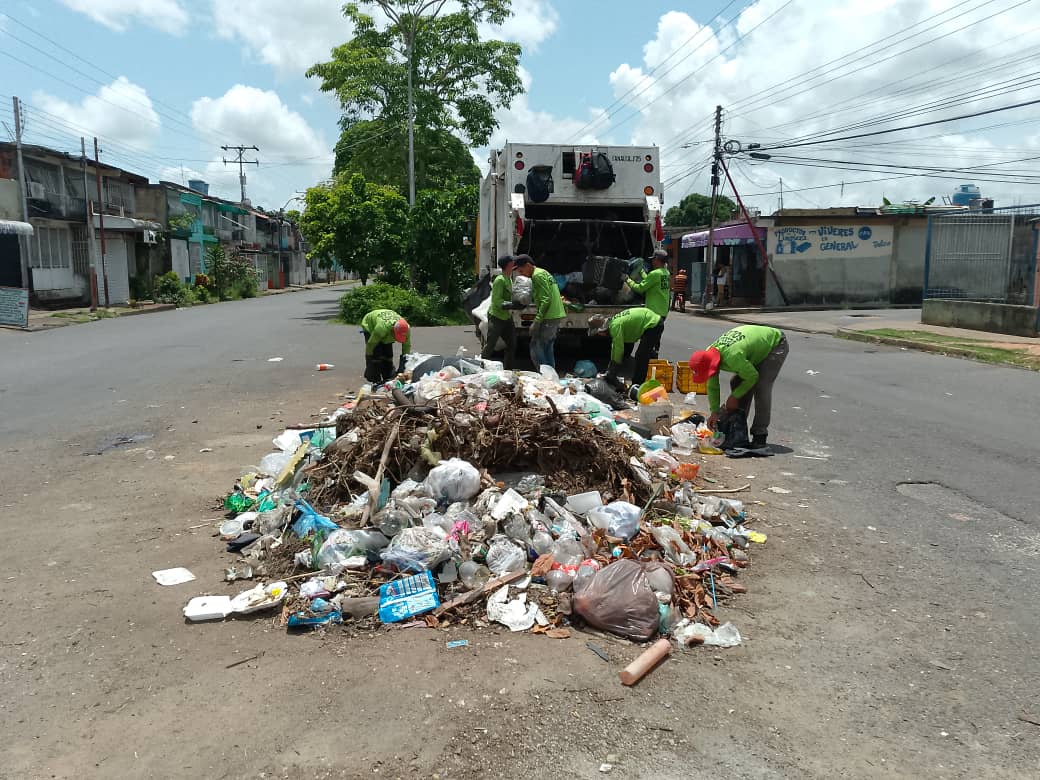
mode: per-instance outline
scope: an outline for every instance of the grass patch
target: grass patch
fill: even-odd
[[[985,363],[1009,365],[1040,371],[1040,358],[1026,350],[992,346],[991,342],[923,331],[882,328],[878,329],[858,331],[866,335],[898,339],[903,341],[948,349]]]

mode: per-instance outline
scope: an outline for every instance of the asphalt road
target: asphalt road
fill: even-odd
[[[156,587],[147,572],[184,564],[211,582],[219,580],[220,562],[203,520],[215,517],[212,501],[286,423],[301,421],[359,383],[361,339],[355,328],[331,325],[340,290],[319,290],[23,334],[0,331],[0,491],[5,539],[0,607],[7,628],[0,647],[0,717],[7,735],[0,775],[33,776],[366,776],[387,764],[420,776],[543,776],[554,770],[591,778],[608,753],[620,753],[620,776],[690,777],[691,768],[738,777],[1034,777],[1038,774],[1035,648],[1040,638],[1034,607],[1040,594],[1039,422],[1034,407],[1040,380],[1034,373],[812,335],[790,333],[791,353],[776,389],[771,440],[790,451],[764,461],[716,461],[737,482],[750,481],[771,541],[752,574],[751,605],[732,615],[749,642],[723,656],[708,651],[690,664],[668,664],[614,705],[591,705],[588,696],[617,695],[616,668],[593,664],[581,643],[546,644],[537,638],[472,634],[473,662],[413,636],[354,640],[345,662],[332,642],[302,646],[258,622],[192,628],[178,619],[185,592]],[[661,354],[679,360],[729,326],[692,316],[671,316]],[[448,352],[475,342],[466,328],[418,329],[412,342],[421,351]],[[388,697],[380,679],[390,662],[423,676]],[[443,702],[468,690],[469,708],[451,716],[416,701],[420,689]],[[226,664],[260,649],[264,660],[225,671]],[[504,751],[493,771],[482,764],[492,749]],[[581,712],[583,738],[564,738]],[[398,718],[405,726],[389,732],[379,724]],[[491,728],[478,746],[472,727]],[[335,363],[335,371],[317,373],[317,362]],[[339,745],[318,737],[332,729]],[[348,730],[358,744],[341,746]],[[569,674],[566,685],[546,674]]]

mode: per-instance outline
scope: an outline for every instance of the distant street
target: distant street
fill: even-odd
[[[633,690],[617,685],[617,669],[638,650],[623,642],[610,644],[610,665],[588,652],[582,635],[564,642],[494,630],[437,632],[416,628],[371,636],[288,637],[269,620],[189,626],[179,612],[190,595],[237,591],[221,582],[229,558],[212,535],[216,499],[287,424],[302,421],[360,384],[362,345],[356,327],[330,325],[342,289],[328,289],[105,321],[30,334],[0,330],[0,483],[5,551],[1,580],[0,715],[6,729],[1,775],[16,777],[433,777],[600,776],[596,767],[614,753],[619,777],[1035,777],[1039,772],[1035,648],[1040,642],[1035,606],[1040,595],[1040,416],[1035,412],[1040,376],[1024,371],[792,332],[790,357],[777,384],[771,440],[789,451],[767,460],[720,461],[733,484],[753,483],[752,505],[770,539],[747,577],[751,595],[723,612],[747,638],[740,649],[696,652],[667,662]],[[661,356],[682,360],[732,324],[674,314],[668,320]],[[460,344],[476,350],[472,328],[417,329],[416,350],[453,354]],[[172,588],[157,587],[149,572],[172,566],[190,567],[199,581]],[[444,649],[455,635],[472,641],[466,651]],[[315,372],[318,361],[336,364],[330,372]]]

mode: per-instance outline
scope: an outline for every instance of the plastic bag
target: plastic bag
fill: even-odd
[[[666,560],[678,565],[692,565],[696,563],[697,557],[675,529],[669,526],[655,526],[651,528],[651,533],[664,552]]]
[[[259,469],[264,473],[273,476],[278,476],[293,457],[295,450],[291,452],[273,452],[266,455],[260,460]]]
[[[525,570],[527,559],[526,552],[511,541],[507,536],[500,534],[492,538],[486,557],[486,564],[492,573],[499,575],[511,572]]]
[[[694,623],[684,620],[675,626],[672,633],[674,638],[682,648],[691,644],[700,644],[717,647],[733,647],[741,644],[742,639],[737,628],[730,622],[721,625],[715,629],[700,623]]]
[[[398,569],[419,572],[429,569],[450,558],[450,550],[447,539],[439,530],[418,526],[404,529],[393,538],[381,554],[381,558],[384,562],[395,565]]]
[[[643,461],[646,465],[652,468],[668,471],[670,473],[678,469],[680,462],[664,450],[655,450],[649,452],[644,456]]]
[[[301,539],[319,530],[332,531],[340,530],[339,526],[328,518],[319,514],[305,501],[298,499],[295,505],[301,514],[292,527],[293,533]]]
[[[612,410],[623,410],[631,408],[629,404],[622,395],[603,379],[594,379],[586,384],[586,392],[601,402],[607,404]]]
[[[457,458],[453,458],[441,463],[430,471],[425,481],[427,494],[436,499],[446,499],[450,502],[470,500],[480,492],[480,473],[476,468],[466,461]]]
[[[621,559],[596,573],[573,599],[573,610],[592,626],[637,641],[647,641],[657,634],[660,622],[659,603],[646,573],[650,567],[663,568],[660,564],[642,564],[630,559]]]
[[[530,278],[518,275],[512,279],[512,303],[519,304],[525,306],[531,305],[533,297],[533,284]]]
[[[598,371],[596,364],[589,360],[580,360],[576,362],[573,371],[574,375],[581,378],[596,378]]]
[[[600,519],[605,515],[609,517],[606,527],[607,532],[609,536],[626,540],[631,539],[639,532],[639,523],[642,512],[639,506],[623,501],[616,501],[609,504],[598,511]]]
[[[388,545],[389,541],[383,534],[377,531],[353,530],[342,529],[332,532],[321,546],[315,558],[318,567],[335,569],[353,568],[351,560],[358,557],[365,558]]]

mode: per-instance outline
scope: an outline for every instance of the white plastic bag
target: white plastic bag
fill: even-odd
[[[395,565],[398,569],[419,572],[429,569],[448,559],[451,555],[447,539],[439,529],[419,526],[402,529],[390,542],[381,555],[382,561]]]
[[[476,468],[466,461],[457,458],[453,458],[441,463],[429,472],[424,484],[428,495],[436,499],[444,498],[451,502],[470,500],[480,492],[480,473]]]
[[[286,452],[280,451],[270,453],[264,456],[260,461],[259,468],[262,472],[271,476],[278,476],[293,457],[293,452]]]
[[[623,501],[615,501],[596,511],[611,517],[607,525],[607,532],[609,536],[626,540],[631,539],[639,532],[639,523],[642,512],[639,506]]]
[[[493,537],[486,556],[486,565],[495,575],[501,575],[506,573],[525,570],[527,559],[526,553],[506,536],[500,534]]]
[[[533,284],[530,278],[521,275],[517,275],[513,278],[512,285],[512,301],[517,304],[528,306],[532,303],[533,295]]]
[[[351,559],[373,553],[387,546],[390,542],[382,533],[375,531],[368,531],[341,529],[331,533],[322,544],[318,552],[315,560],[318,567],[335,569],[354,568],[347,563]]]

